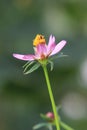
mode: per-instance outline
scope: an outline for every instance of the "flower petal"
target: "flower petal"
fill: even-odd
[[[51,35],[50,35],[49,39],[48,46],[50,46],[50,44],[55,43],[55,37]]]
[[[50,55],[51,56],[61,51],[61,49],[65,46],[66,42],[67,41],[63,40],[57,44],[54,49]]]
[[[31,55],[27,55],[15,54],[14,52],[13,56],[18,59],[22,60],[29,61],[35,60],[35,55],[29,54]]]
[[[47,49],[48,54],[49,53],[52,52],[56,45],[55,42],[55,37],[51,35],[50,35],[48,44]]]
[[[39,56],[40,57],[42,55],[46,56],[47,54],[47,48],[46,44],[41,44],[37,45],[35,54],[37,54],[34,56]]]

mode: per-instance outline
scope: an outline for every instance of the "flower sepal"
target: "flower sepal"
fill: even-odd
[[[23,70],[24,74],[28,74],[33,72],[39,68],[40,67],[40,63],[35,61],[30,61],[32,62],[28,62],[23,66],[24,70],[24,72]]]
[[[51,68],[50,69],[52,72],[54,65],[53,61],[49,60],[48,61],[48,65],[49,63]]]
[[[49,112],[49,113],[45,114],[40,114],[41,118],[48,122],[52,123],[53,125],[54,123],[54,117],[53,113]],[[47,115],[50,113],[50,115],[51,116]]]
[[[49,60],[54,60],[58,58],[67,57],[69,55],[64,55],[61,51],[61,53],[54,55],[50,57],[49,56]]]

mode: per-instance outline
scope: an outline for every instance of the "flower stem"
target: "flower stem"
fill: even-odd
[[[46,65],[43,65],[43,68],[44,72],[47,85],[50,98],[51,102],[54,115],[55,119],[55,123],[56,127],[57,130],[60,130],[59,120],[58,113],[57,112],[55,103],[52,91],[50,82],[47,69]]]

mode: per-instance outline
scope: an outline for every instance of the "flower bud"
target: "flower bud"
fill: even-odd
[[[52,112],[48,112],[46,115],[46,118],[47,116],[50,120],[51,121],[55,120],[54,119],[54,114]]]

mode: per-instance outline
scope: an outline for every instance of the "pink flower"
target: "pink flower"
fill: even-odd
[[[62,48],[66,45],[66,41],[64,40],[60,41],[56,46],[55,39],[55,37],[51,35],[50,35],[48,44],[47,45],[45,39],[43,35],[39,35],[39,33],[34,40],[33,42],[35,54],[26,54],[28,55],[16,54],[14,52],[13,56],[18,59],[27,61],[42,60],[47,59],[52,56],[60,52]]]

